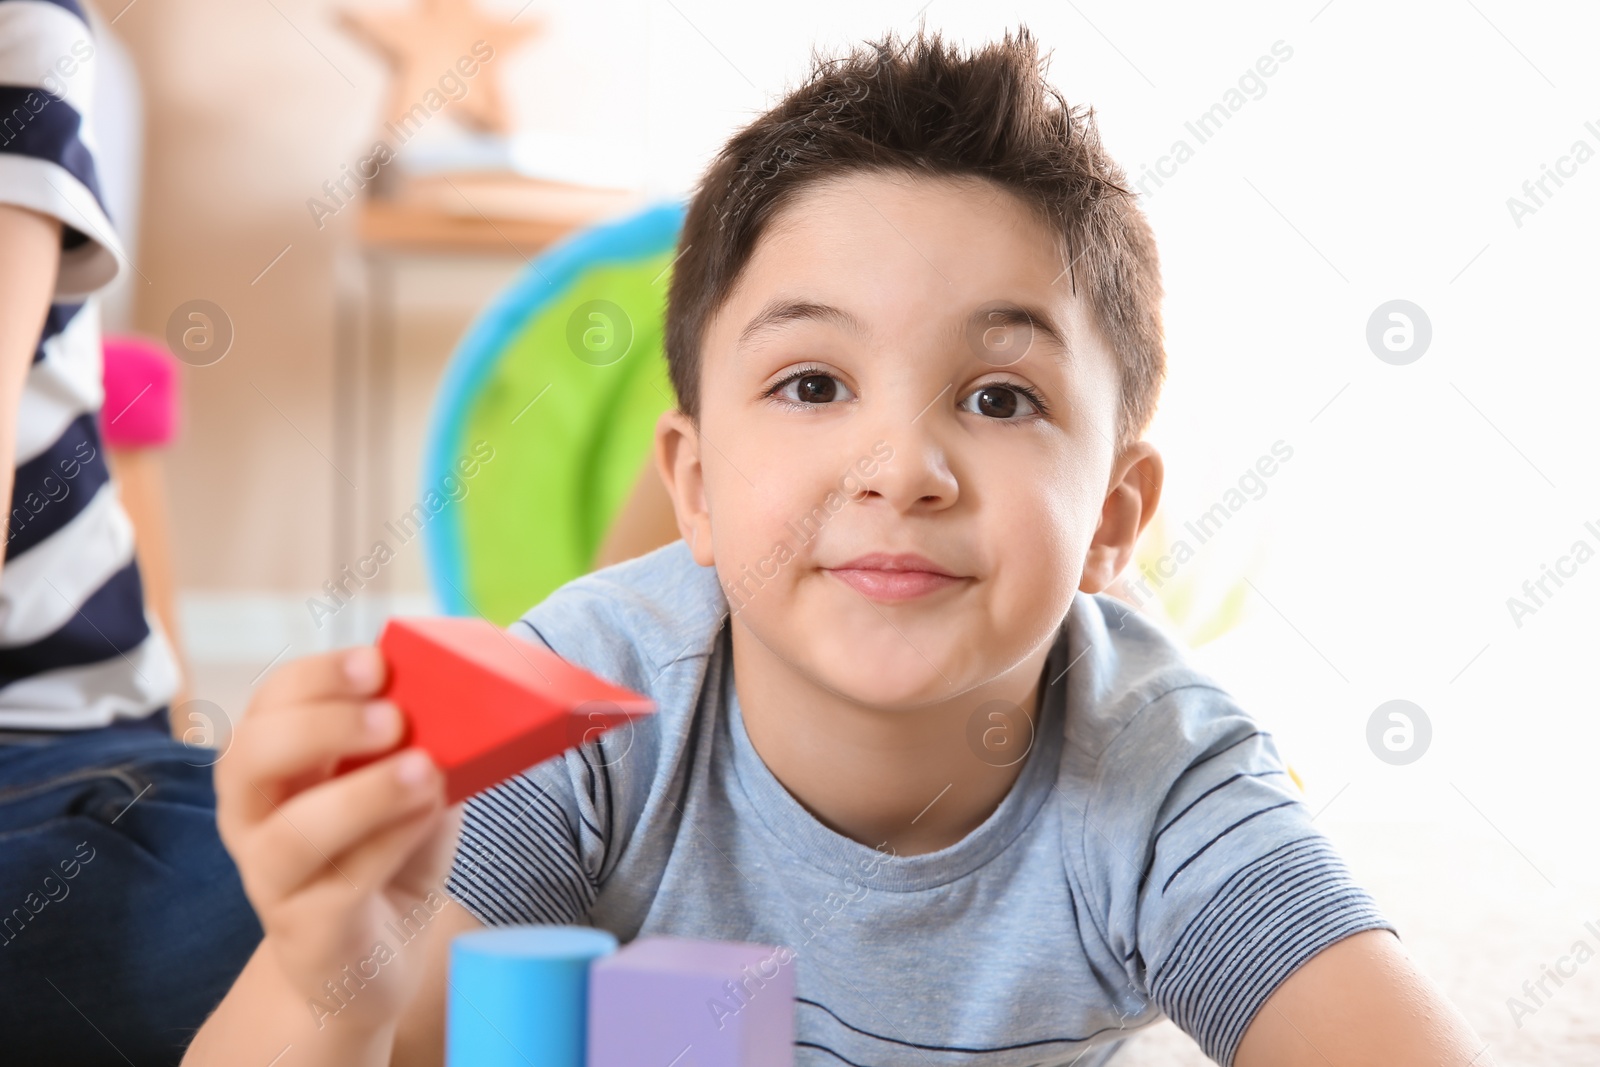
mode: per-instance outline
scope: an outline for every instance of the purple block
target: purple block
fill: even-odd
[[[590,966],[587,1067],[793,1067],[795,953],[789,948],[743,943],[644,936]]]

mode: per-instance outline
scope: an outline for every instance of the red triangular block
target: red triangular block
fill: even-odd
[[[421,746],[445,773],[447,802],[452,804],[614,728],[656,710],[649,698],[605,681],[559,657],[545,647],[515,637],[485,619],[447,618],[390,618],[378,643],[389,665],[389,680],[382,695],[400,707],[408,722],[400,746]],[[342,761],[335,773],[354,769],[387,753]]]

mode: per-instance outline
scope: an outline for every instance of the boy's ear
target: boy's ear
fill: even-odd
[[[680,535],[690,546],[696,562],[705,567],[713,563],[709,514],[704,491],[704,473],[701,460],[699,433],[692,420],[678,408],[672,408],[662,413],[658,420],[655,435],[655,460],[662,482],[671,498]]]
[[[1158,451],[1146,441],[1139,441],[1128,448],[1113,465],[1112,475],[1098,524],[1083,566],[1079,590],[1093,595],[1108,588],[1132,557],[1137,540],[1153,516],[1159,503],[1164,477],[1164,465]]]

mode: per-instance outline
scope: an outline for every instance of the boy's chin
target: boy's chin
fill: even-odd
[[[820,680],[829,689],[857,705],[888,711],[911,711],[945,699],[952,690],[951,682],[924,659],[910,651],[910,660],[900,655],[873,656],[867,653],[846,663],[832,662],[824,667]]]

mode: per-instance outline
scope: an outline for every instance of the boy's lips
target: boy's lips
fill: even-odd
[[[965,580],[925,557],[915,554],[872,553],[852,560],[839,566],[825,569],[870,599],[884,601],[899,601],[922,596]]]

